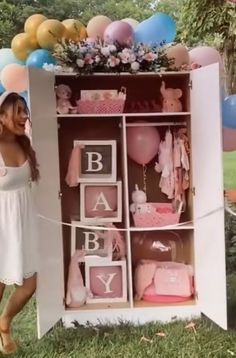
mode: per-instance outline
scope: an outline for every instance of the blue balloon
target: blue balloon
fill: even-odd
[[[26,61],[26,66],[34,67],[38,68],[42,68],[44,64],[56,64],[56,62],[54,58],[51,53],[47,50],[43,49],[38,49],[31,52]]]
[[[4,48],[0,49],[0,72],[6,65],[11,64],[17,64],[24,65],[25,63],[25,62],[18,60],[14,54],[12,50],[13,49],[7,48]]]
[[[174,20],[168,15],[164,13],[156,13],[148,19],[142,22],[136,27],[134,35],[136,43],[142,43],[157,46],[159,46],[164,43],[169,43],[173,42],[176,36],[176,25]]]
[[[5,93],[5,89],[1,83],[0,81],[0,96],[4,91]]]
[[[224,99],[222,106],[222,116],[223,126],[227,128],[229,128],[236,129],[236,95],[230,95]]]

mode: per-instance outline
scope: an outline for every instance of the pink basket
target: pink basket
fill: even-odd
[[[112,99],[108,100],[80,100],[76,103],[78,103],[78,113],[85,114],[102,114],[107,113],[105,114],[112,113],[114,114],[118,113],[122,113],[124,109],[125,101],[124,99]]]
[[[180,217],[180,213],[176,212],[173,212],[172,204],[170,203],[148,203],[152,209],[148,212],[139,212],[133,213],[134,225],[137,227],[159,227],[163,226],[172,225],[179,223]]]

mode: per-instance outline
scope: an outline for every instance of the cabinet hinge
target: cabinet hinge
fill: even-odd
[[[62,195],[62,192],[60,191],[58,191],[58,199],[61,199]]]
[[[190,80],[188,85],[191,90],[193,87],[192,80]]]
[[[192,187],[191,190],[192,193],[195,197],[196,192],[195,191],[195,187]]]

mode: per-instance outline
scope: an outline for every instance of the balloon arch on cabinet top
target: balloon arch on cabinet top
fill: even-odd
[[[35,67],[53,71],[73,71],[78,73],[109,72],[131,72],[150,71],[155,72],[169,70],[179,71],[184,70],[193,70],[214,63],[219,63],[223,72],[221,56],[215,48],[204,46],[198,46],[190,50],[183,44],[174,42],[176,37],[176,24],[174,19],[167,14],[159,12],[141,22],[131,18],[127,18],[117,21],[113,21],[105,15],[98,15],[91,18],[86,26],[77,19],[66,19],[61,22],[56,19],[49,19],[42,14],[34,14],[27,18],[24,25],[24,32],[15,35],[11,42],[11,48],[0,48],[0,93],[6,90],[20,93],[27,101],[28,79],[27,66]],[[222,107],[224,150],[229,151],[236,150],[236,95],[225,96],[222,92]]]

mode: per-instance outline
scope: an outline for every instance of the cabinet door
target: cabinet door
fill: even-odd
[[[219,75],[219,68],[218,64],[214,64],[197,70],[192,71],[191,76],[192,81],[191,100],[191,126],[193,186],[195,187],[194,208],[194,215],[195,235],[194,239],[195,247],[195,258],[196,288],[200,307],[202,312],[220,326],[225,329],[227,328],[226,282],[225,261],[224,205],[223,190],[223,160],[222,137],[221,109]]]
[[[29,96],[32,125],[32,140],[39,164],[40,174],[40,180],[36,190],[36,199],[38,212],[45,218],[39,217],[39,266],[37,292],[38,334],[39,338],[43,336],[61,317],[63,312],[63,298],[64,294],[63,269],[62,226],[49,220],[61,221],[61,214],[59,194],[60,187],[59,176],[57,125],[55,109],[54,82],[54,74],[41,70],[29,68]]]

